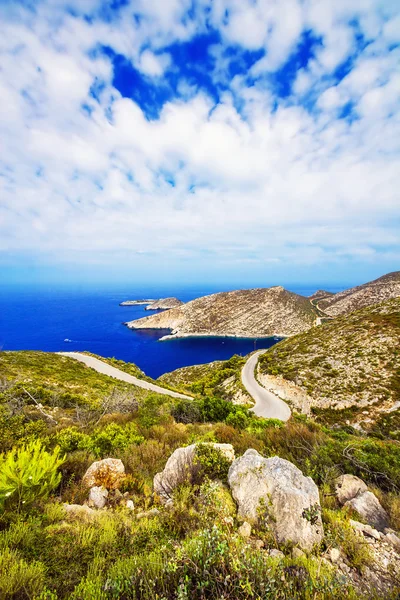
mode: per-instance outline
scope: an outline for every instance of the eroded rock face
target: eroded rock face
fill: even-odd
[[[234,461],[229,469],[228,480],[233,496],[237,503],[239,516],[255,523],[263,519],[273,531],[279,543],[291,542],[306,550],[310,550],[323,539],[324,532],[320,514],[320,504],[318,488],[311,478],[305,477],[299,469],[289,461],[276,457],[266,459],[253,449],[249,449],[242,457]]]
[[[93,463],[88,469],[85,474],[82,481],[83,485],[89,488],[92,488],[96,486],[102,486],[107,489],[117,489],[125,475],[125,467],[120,459],[107,458]]]
[[[358,513],[362,519],[379,531],[383,531],[388,526],[389,520],[388,515],[381,505],[379,501],[373,493],[369,491],[367,485],[359,478],[350,474],[346,474],[338,478],[335,483],[335,489],[338,500],[342,505],[350,507]]]
[[[160,497],[163,502],[167,502],[171,500],[172,493],[177,486],[187,481],[191,482],[197,471],[198,467],[195,462],[197,444],[193,444],[189,446],[175,450],[168,460],[163,471],[155,475],[154,480],[154,490]],[[232,444],[223,444],[215,443],[211,445],[220,450],[230,462],[234,460],[234,450]]]

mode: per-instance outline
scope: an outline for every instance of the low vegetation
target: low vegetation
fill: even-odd
[[[371,556],[350,530],[348,514],[339,508],[332,493],[334,478],[342,472],[357,474],[372,487],[389,513],[392,528],[400,528],[400,445],[372,434],[367,438],[348,428],[332,429],[299,416],[286,423],[256,418],[246,407],[233,405],[221,396],[210,394],[220,386],[220,374],[238,370],[242,359],[236,358],[187,384],[202,382],[193,401],[178,400],[156,394],[140,393],[132,386],[118,385],[115,381],[59,356],[33,353],[1,353],[2,375],[0,437],[3,453],[0,459],[0,599],[168,600],[275,599],[334,600],[359,598],[359,592],[321,557],[332,544],[341,545],[348,564],[360,574],[371,565]],[[164,507],[152,490],[153,475],[162,470],[174,449],[194,443],[218,442],[232,444],[238,457],[251,447],[267,457],[277,455],[291,461],[319,485],[327,540],[309,556],[292,557],[291,548],[280,548],[286,553],[282,560],[270,555],[265,548],[278,548],[276,541],[260,529],[253,532],[264,545],[264,549],[239,536],[236,509],[228,488],[224,486],[228,465],[206,445],[199,446],[200,478],[194,484],[177,487],[172,508]],[[67,514],[62,503],[83,503],[89,491],[82,484],[83,474],[94,460],[111,456],[122,459],[127,472],[119,490],[134,503],[134,512],[120,504],[85,519]],[[40,398],[41,412],[33,401],[22,394],[24,389]],[[55,400],[69,393],[69,400],[55,410]]]
[[[271,348],[259,361],[260,370],[264,375],[280,376],[293,383],[306,392],[316,413],[327,422],[347,420],[346,413],[338,414],[330,409],[347,410],[353,417],[358,414],[366,414],[372,423],[381,420],[382,432],[399,438],[398,419],[398,412],[387,413],[386,418],[381,411],[392,408],[400,399],[400,297],[372,307],[365,308],[344,317],[340,317],[308,331],[281,342]]]

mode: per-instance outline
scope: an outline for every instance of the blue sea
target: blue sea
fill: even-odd
[[[129,287],[110,290],[76,288],[72,289],[47,289],[43,287],[24,289],[13,287],[0,289],[0,349],[8,350],[77,351],[89,351],[105,357],[113,357],[137,364],[146,374],[154,378],[180,367],[227,359],[236,354],[245,355],[257,348],[267,348],[277,342],[273,339],[203,338],[189,338],[158,342],[168,331],[131,331],[122,323],[152,314],[144,306],[120,307],[119,302],[130,299],[153,298],[175,296],[185,302],[207,294],[223,290],[214,288],[166,289],[146,287],[140,288]],[[297,293],[308,295],[317,290],[317,286],[290,288]]]

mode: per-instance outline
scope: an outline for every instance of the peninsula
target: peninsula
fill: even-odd
[[[167,311],[137,320],[125,323],[130,329],[171,329],[171,336],[166,337],[209,336],[257,337],[282,336],[289,336],[307,330],[315,324],[317,316],[316,310],[308,299],[279,287],[261,288],[218,293],[202,297]]]

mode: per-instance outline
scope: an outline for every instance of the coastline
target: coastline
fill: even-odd
[[[261,335],[257,336],[237,334],[224,334],[216,333],[210,332],[212,333],[181,333],[165,335],[158,340],[159,342],[164,341],[169,341],[178,339],[197,338],[205,338],[209,337],[216,338],[221,338],[250,340],[267,339],[271,339],[276,337],[281,339],[285,339],[290,336],[281,334]]]

